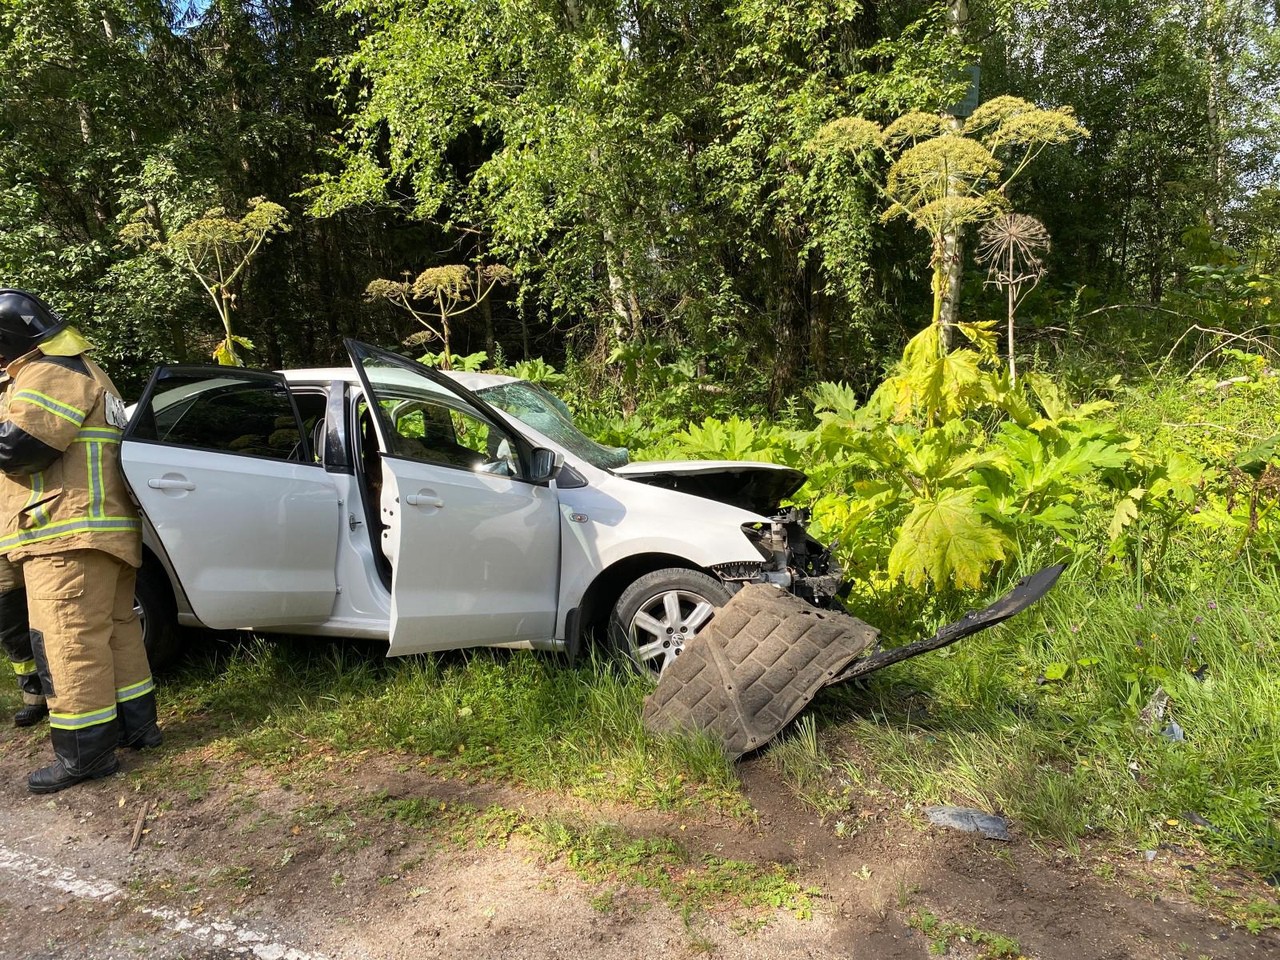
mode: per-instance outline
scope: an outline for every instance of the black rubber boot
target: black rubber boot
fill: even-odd
[[[43,686],[35,667],[35,661],[30,634],[25,589],[0,592],[0,646],[17,671],[17,683],[23,694],[24,706],[15,713],[14,724],[18,727],[29,727],[38,723],[48,715]]]
[[[163,734],[157,723],[157,714],[155,692],[153,690],[141,696],[118,703],[119,732],[118,745],[125,748],[134,749],[156,748],[163,743]]]
[[[50,714],[47,705],[42,698],[39,703],[27,703],[14,714],[14,726],[19,727],[28,727],[36,725]]]
[[[119,764],[114,752],[118,733],[116,723],[111,721],[76,730],[67,730],[56,727],[50,728],[55,757],[54,763],[35,771],[28,777],[29,791],[36,794],[48,794],[57,792],[85,781],[107,777],[118,771]]]

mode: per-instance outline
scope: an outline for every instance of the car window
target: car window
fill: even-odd
[[[513,416],[558,443],[571,453],[602,469],[612,469],[629,463],[629,452],[626,448],[605,446],[589,438],[574,425],[570,412],[563,402],[539,386],[524,380],[478,389],[476,394],[493,406]]]
[[[324,445],[324,430],[327,405],[327,396],[322,390],[294,390],[294,398],[302,423],[302,435],[310,440],[308,454],[312,462],[322,462]]]
[[[235,375],[213,377],[198,373],[174,373],[158,381],[145,409],[132,429],[132,438],[197,448],[284,460],[302,460],[305,446],[288,389],[276,379],[240,377]]]
[[[444,403],[418,397],[384,397],[379,399],[379,406],[391,428],[392,455],[408,459],[469,470],[507,474],[509,444],[503,434],[486,421]]]
[[[363,359],[362,368],[375,395],[378,418],[384,426],[391,456],[476,472],[516,477],[520,475],[517,443],[504,428],[492,422],[487,414],[450,389],[401,365],[402,361],[371,357]]]

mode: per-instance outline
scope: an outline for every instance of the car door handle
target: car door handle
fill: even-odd
[[[196,488],[196,484],[188,480],[168,478],[153,478],[146,481],[149,488],[160,490],[173,490],[194,491]]]
[[[405,497],[406,504],[417,506],[427,506],[441,508],[444,506],[444,501],[438,497],[422,494],[410,494]]]

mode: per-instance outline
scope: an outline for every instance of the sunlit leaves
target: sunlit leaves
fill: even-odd
[[[976,490],[944,489],[933,496],[917,499],[903,524],[888,559],[888,574],[918,588],[928,580],[940,587],[950,585],[960,588],[977,588],[992,564],[1005,558],[1008,538],[988,523],[978,508]]]
[[[983,366],[985,355],[977,350],[942,351],[938,325],[931,325],[913,337],[907,346],[897,371],[884,382],[877,392],[877,401],[890,411],[893,418],[899,420],[918,414],[929,424],[952,418],[990,398],[995,387],[995,380]],[[981,328],[971,327],[974,336],[982,339]]]

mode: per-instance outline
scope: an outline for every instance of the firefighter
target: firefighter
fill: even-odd
[[[24,705],[14,714],[14,725],[20,727],[34,726],[49,713],[37,671],[31,646],[25,589],[19,568],[4,557],[0,557],[0,645],[13,666]]]
[[[108,776],[117,770],[116,746],[139,748],[160,745],[154,686],[133,601],[136,570],[141,560],[140,521],[123,480],[119,455],[125,408],[109,378],[86,356],[87,342],[38,297],[23,291],[0,288],[0,355],[10,359],[0,427],[0,470],[7,476],[0,488],[0,554],[20,566],[27,593],[32,651],[49,707],[54,763],[31,773],[27,784],[33,793],[52,793],[83,781]]]

